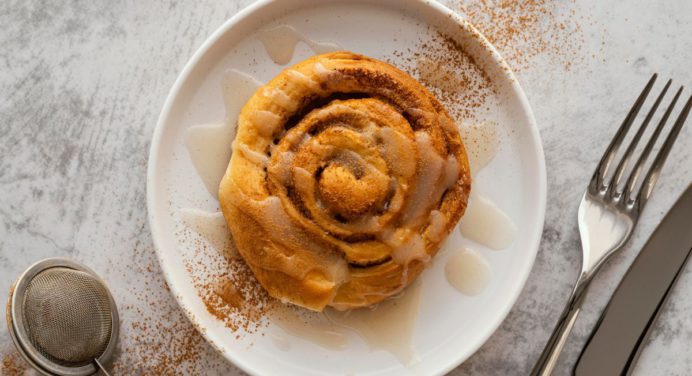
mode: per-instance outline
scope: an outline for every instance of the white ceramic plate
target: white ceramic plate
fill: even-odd
[[[457,15],[435,2],[414,0],[351,1],[347,0],[275,0],[257,2],[228,21],[207,40],[184,68],[167,98],[153,137],[148,168],[147,195],[150,225],[161,266],[170,287],[181,306],[207,339],[229,360],[251,374],[309,375],[318,374],[365,374],[370,375],[441,374],[450,370],[472,355],[497,328],[514,304],[530,272],[538,247],[543,224],[546,194],[546,181],[543,151],[533,115],[523,92],[507,65],[487,41]],[[182,208],[195,208],[212,211],[218,210],[218,203],[208,193],[193,166],[183,142],[184,131],[194,125],[221,121],[225,116],[220,87],[223,72],[232,67],[250,73],[265,82],[285,68],[272,63],[257,36],[257,31],[281,24],[292,25],[313,40],[334,42],[349,50],[396,63],[394,53],[415,45],[430,32],[430,25],[460,41],[485,69],[498,90],[488,114],[503,130],[500,150],[493,161],[474,179],[474,190],[493,200],[516,223],[518,230],[512,246],[500,252],[472,244],[490,264],[492,275],[489,285],[479,296],[467,297],[450,287],[444,276],[444,261],[452,249],[471,244],[455,230],[433,264],[421,277],[422,301],[413,336],[413,346],[420,360],[414,368],[407,368],[388,352],[371,350],[356,335],[342,351],[330,350],[296,338],[288,351],[275,347],[267,333],[279,329],[269,326],[263,335],[247,335],[238,339],[206,310],[182,261],[191,248],[177,234],[177,211]],[[291,64],[312,55],[305,45],[299,45]]]

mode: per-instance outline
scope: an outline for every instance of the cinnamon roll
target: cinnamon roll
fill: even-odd
[[[419,275],[466,209],[471,181],[467,156],[455,124],[438,100],[411,76],[384,62],[349,52],[335,52],[315,56],[285,70],[255,93],[241,111],[231,160],[219,189],[220,205],[239,251],[265,289],[275,298],[317,311],[331,305],[339,310],[371,305],[401,291]]]

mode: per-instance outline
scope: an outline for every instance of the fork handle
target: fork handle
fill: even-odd
[[[588,287],[589,278],[582,274],[576,284],[571,294],[568,302],[560,317],[558,322],[531,373],[531,376],[547,376],[551,375],[563,348],[580,312],[582,303]]]

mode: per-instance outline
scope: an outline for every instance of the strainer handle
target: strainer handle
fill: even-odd
[[[96,359],[94,359],[94,362],[97,366],[103,373],[106,376],[110,376],[110,375],[100,362]]]

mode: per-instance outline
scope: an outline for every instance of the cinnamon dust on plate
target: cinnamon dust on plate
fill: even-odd
[[[240,339],[244,335],[254,333],[269,324],[266,318],[267,311],[277,302],[269,296],[256,279],[249,267],[240,256],[232,241],[227,244],[225,249],[218,250],[205,241],[196,233],[188,228],[183,228],[177,234],[185,242],[193,246],[193,251],[185,254],[183,261],[194,287],[209,313],[222,322],[236,339]]]
[[[390,63],[399,67],[415,77],[438,98],[458,123],[468,120],[477,118],[480,112],[488,109],[488,101],[497,91],[488,75],[465,49],[455,39],[431,29],[432,38],[422,38],[417,45],[404,51],[395,51],[395,59],[389,59]]]

